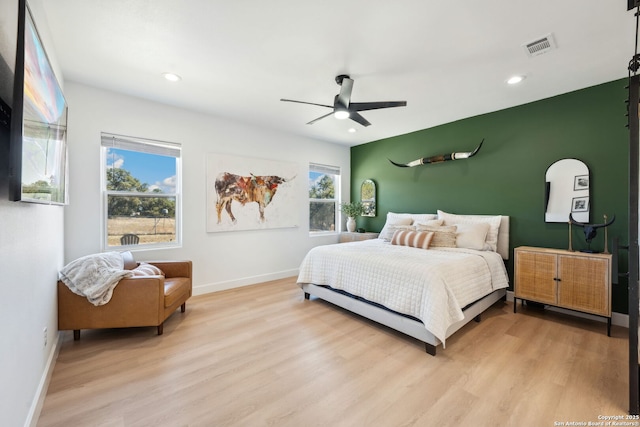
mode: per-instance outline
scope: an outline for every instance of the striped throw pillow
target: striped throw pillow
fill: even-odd
[[[158,275],[165,276],[161,269],[154,265],[145,262],[141,262],[139,266],[132,270],[133,276],[149,276]]]
[[[392,245],[398,245],[414,247],[415,248],[428,249],[429,245],[434,233],[432,232],[425,232],[402,230],[397,230],[394,234],[391,241]]]

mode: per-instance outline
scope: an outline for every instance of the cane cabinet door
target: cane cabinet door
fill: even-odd
[[[562,255],[558,258],[561,281],[558,294],[558,306],[604,316],[611,316],[609,300],[610,288],[609,284],[610,270],[610,259],[590,256],[572,256]]]
[[[552,253],[548,253],[517,248],[515,255],[515,297],[543,303],[556,304],[557,288],[557,268],[556,255]]]

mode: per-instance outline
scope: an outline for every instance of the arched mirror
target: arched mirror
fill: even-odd
[[[545,178],[546,182],[545,197],[545,222],[569,222],[569,213],[577,222],[589,223],[590,197],[590,180],[589,169],[582,161],[575,159],[560,159],[547,168]]]
[[[370,179],[365,179],[361,185],[361,202],[363,205],[363,212],[362,216],[375,217],[376,215],[376,187],[374,181]]]

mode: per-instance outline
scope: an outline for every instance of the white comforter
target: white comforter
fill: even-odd
[[[331,286],[380,304],[394,311],[419,318],[428,330],[444,344],[448,327],[463,318],[462,308],[498,289],[508,287],[508,276],[501,256],[494,252],[455,248],[422,249],[393,245],[380,239],[315,247],[307,254],[300,267],[298,283],[310,283]]]

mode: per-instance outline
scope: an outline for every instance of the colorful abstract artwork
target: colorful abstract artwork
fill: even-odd
[[[297,182],[299,167],[297,163],[210,153],[207,160],[207,231],[212,232],[297,227],[300,216],[300,200]]]
[[[50,64],[30,13],[26,13],[24,48],[24,80],[21,185],[22,201],[59,204],[66,204],[66,189],[67,173],[66,169],[67,153],[66,139],[67,123],[67,105],[61,89]]]

